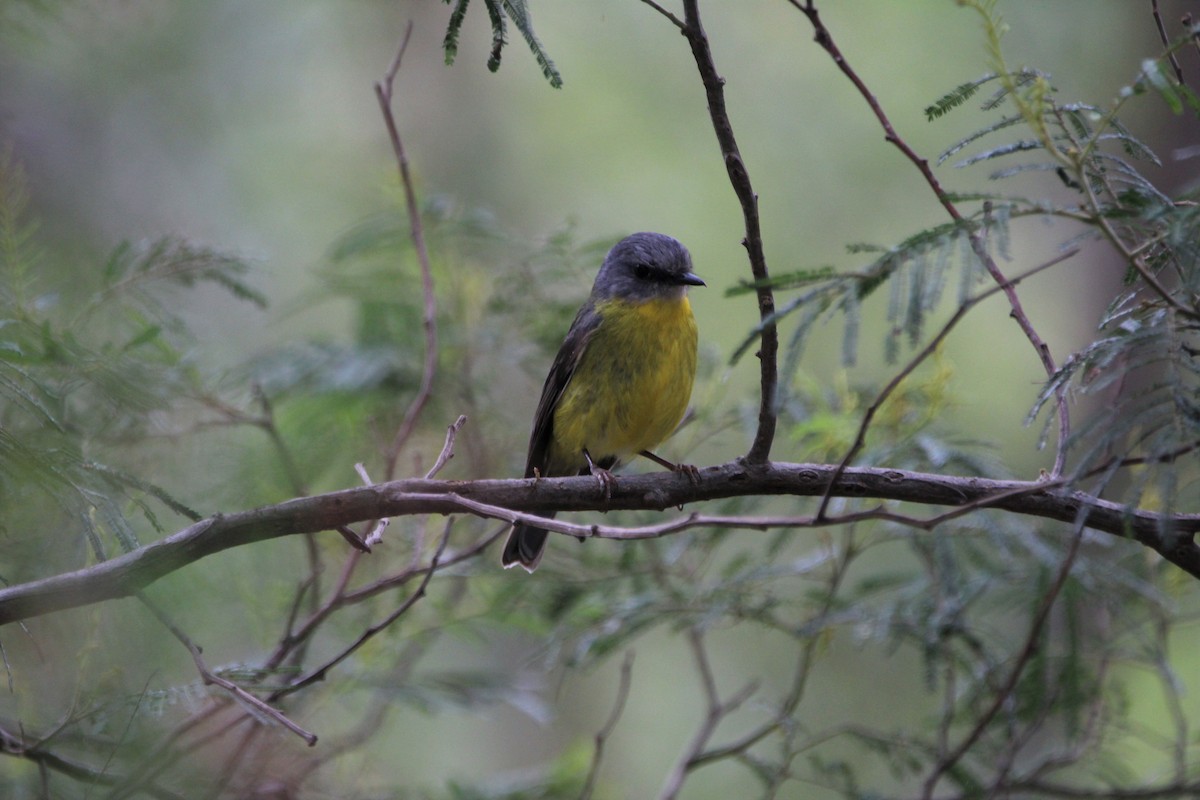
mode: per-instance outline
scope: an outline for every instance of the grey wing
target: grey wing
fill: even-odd
[[[591,337],[600,324],[600,318],[590,302],[581,308],[571,326],[557,354],[544,384],[535,416],[529,444],[525,477],[533,477],[535,469],[544,476],[548,452],[553,438],[553,420],[559,400],[571,379]]]

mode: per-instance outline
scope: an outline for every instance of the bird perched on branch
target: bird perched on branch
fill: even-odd
[[[589,297],[578,312],[551,367],[538,404],[529,445],[525,477],[551,477],[592,473],[610,494],[615,481],[610,471],[640,453],[670,468],[675,466],[649,452],[673,433],[688,407],[696,369],[697,327],[687,295],[688,287],[706,285],[693,271],[690,255],[682,243],[664,234],[642,232],[623,239],[606,255]],[[528,525],[515,525],[503,550],[502,563],[506,568],[518,564],[531,572],[539,565],[548,531]]]

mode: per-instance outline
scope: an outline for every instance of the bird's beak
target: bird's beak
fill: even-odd
[[[699,286],[706,286],[705,281],[695,274],[691,272],[689,272],[679,277],[679,282],[686,285]]]

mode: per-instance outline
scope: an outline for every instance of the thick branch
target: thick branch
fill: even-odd
[[[743,496],[787,495],[821,497],[832,481],[832,496],[904,501],[921,505],[1002,509],[1014,513],[1070,522],[1086,511],[1088,528],[1138,540],[1193,576],[1200,579],[1200,551],[1192,537],[1200,528],[1200,514],[1180,514],[1167,519],[1156,513],[1132,509],[1079,492],[1065,491],[1045,483],[949,476],[878,468],[847,468],[835,481],[836,465],[784,463],[753,464],[740,460],[702,469],[694,482],[680,472],[621,476],[608,501],[592,476],[563,478],[456,481],[410,479],[289,500],[276,505],[205,519],[144,548],[87,568],[0,590],[0,625],[47,613],[130,595],[167,574],[200,559],[224,550],[284,536],[333,530],[338,526],[390,516],[463,512],[459,497],[483,504],[533,512],[633,509],[662,509],[700,501]]]

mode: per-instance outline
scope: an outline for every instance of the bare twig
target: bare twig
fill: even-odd
[[[994,695],[991,705],[974,719],[974,725],[958,746],[940,758],[923,784],[922,800],[932,800],[934,791],[940,778],[955,766],[980,738],[995,717],[1009,701],[1027,665],[1039,646],[1043,630],[1052,609],[1073,567],[1086,526],[1086,519],[1081,519],[1076,522],[1075,530],[1054,582],[1046,592],[1033,619],[1023,644],[1004,683]]]
[[[448,427],[443,446],[432,467],[425,474],[425,479],[432,479],[454,455],[453,448],[458,432],[466,423],[467,419],[466,415],[461,415]],[[384,530],[390,525],[390,518],[382,518],[367,526],[369,531],[365,539],[364,546],[368,548],[381,542]],[[369,486],[374,484],[363,463],[355,463],[355,468],[364,484]],[[414,564],[419,562],[421,547],[423,540],[419,538],[413,549]]]
[[[42,749],[42,741],[31,745],[27,744],[22,734],[16,734],[0,727],[0,753],[10,756],[25,759],[37,765],[41,776],[43,787],[47,785],[50,771],[60,774],[94,787],[115,785],[123,781],[123,777],[71,760],[51,751]],[[148,796],[162,800],[183,800],[182,796],[150,782],[141,785],[142,791]]]
[[[689,772],[697,766],[697,760],[722,720],[737,709],[757,691],[758,685],[756,681],[749,683],[727,700],[722,701],[717,688],[703,637],[703,631],[693,626],[688,632],[688,640],[701,681],[706,703],[705,715],[689,744],[668,775],[659,796],[659,800],[672,800],[677,797]]]
[[[425,336],[425,348],[421,381],[416,395],[407,410],[385,454],[385,481],[394,478],[400,453],[415,429],[419,417],[431,395],[437,363],[436,299],[429,256],[419,208],[407,158],[392,109],[393,86],[414,27],[410,21],[395,56],[383,79],[375,83],[374,89],[388,132],[402,181],[410,227],[410,234],[420,267],[424,305],[422,323]]]
[[[1152,10],[1152,14],[1161,39],[1165,47],[1170,48],[1171,43],[1159,9],[1158,0],[1151,0]],[[1177,82],[1182,86],[1185,82],[1185,78],[1180,64],[1173,50],[1168,49],[1168,57],[1176,76]]]
[[[324,738],[319,752],[298,768],[290,772],[289,777],[292,786],[300,786],[318,769],[368,742],[383,725],[389,713],[397,708],[395,704],[383,702],[373,704],[359,719],[352,730],[342,733],[336,738]],[[378,679],[383,685],[400,686],[407,682],[420,659],[447,630],[441,626],[422,630],[416,636],[408,636],[394,659],[392,667]],[[468,596],[467,589],[468,581],[466,577],[460,576],[450,580],[454,586],[441,605],[441,612],[449,614]]]
[[[315,745],[318,739],[316,735],[306,730],[291,720],[287,716],[233,682],[218,675],[209,669],[202,656],[201,650],[160,608],[139,592],[137,597],[162,625],[168,629],[188,650],[205,685],[215,685],[225,690],[239,703],[245,706],[255,717],[268,720],[283,726],[300,737],[310,746]]]
[[[608,719],[595,736],[593,758],[583,787],[578,800],[590,800],[599,771],[603,756],[605,744],[617,725],[623,712],[630,691],[634,650],[628,650],[621,666],[617,694]]]
[[[642,0],[643,3],[650,6],[682,31],[685,27],[685,23],[679,19],[676,15],[666,9],[654,0]]]
[[[404,570],[348,592],[343,599],[342,604],[347,605],[356,603],[409,582],[419,575],[423,575],[423,567],[411,566]],[[509,526],[505,525],[485,536],[469,547],[456,551],[451,555],[439,561],[438,570],[445,569],[471,560],[481,555],[498,539],[507,533]]]
[[[738,147],[724,98],[724,79],[718,74],[706,34],[701,21],[697,0],[684,0],[684,23],[656,2],[642,0],[679,28],[689,44],[706,93],[710,117],[731,185],[741,205],[745,231],[742,244],[746,248],[756,289],[761,325],[759,357],[760,361],[760,405],[757,431],[746,458],[749,463],[762,463],[767,461],[775,434],[778,373],[777,361],[778,333],[774,322],[775,308],[763,246],[757,200],[747,169]]]
[[[454,444],[458,433],[467,421],[466,415],[461,415],[447,427],[447,431],[443,446],[433,465],[426,473],[424,477],[429,480],[435,477],[454,455]]]
[[[367,628],[355,641],[308,674],[285,687],[277,690],[270,695],[271,701],[276,701],[313,683],[324,679],[328,672],[355,652],[373,637],[388,627],[402,616],[425,595],[427,587],[438,566],[439,562],[448,542],[453,520],[448,520],[444,529],[440,543],[428,566],[424,571],[424,577],[415,591],[399,607],[380,622]]]
[[[273,653],[264,663],[264,670],[276,670],[298,646],[309,640],[323,622],[343,603],[348,584],[361,558],[352,552],[345,561],[338,580],[326,601],[319,606],[304,622],[298,629],[289,623],[288,629],[289,633],[281,640]]]
[[[823,646],[824,637],[820,635],[811,635],[804,640],[797,658],[789,691],[779,704],[771,719],[744,734],[735,740],[697,753],[690,764],[694,768],[732,756],[745,755],[749,749],[787,723],[795,714],[803,698],[817,655]],[[845,545],[838,557],[832,560],[832,566],[825,590],[823,603],[813,616],[813,620],[822,620],[829,615],[837,602],[838,594],[850,565],[860,552],[855,543],[853,526],[846,525]]]

